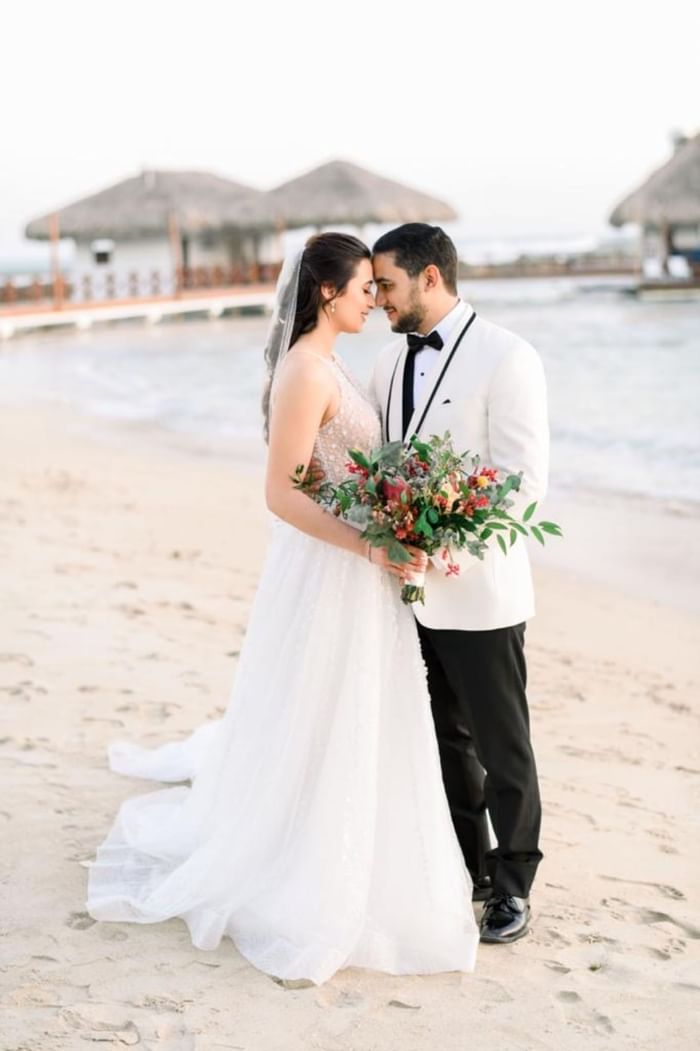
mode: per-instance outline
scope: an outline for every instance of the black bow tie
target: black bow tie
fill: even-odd
[[[407,334],[407,344],[409,353],[413,354],[427,346],[440,350],[443,346],[443,340],[437,331],[432,331],[429,335],[423,336],[412,333]]]

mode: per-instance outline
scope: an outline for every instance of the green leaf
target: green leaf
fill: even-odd
[[[561,537],[563,535],[560,527],[555,523],[547,521],[538,522],[538,528],[544,532],[552,535]]]
[[[491,530],[506,530],[508,527],[501,522],[497,521],[493,521],[489,520],[487,524]]]
[[[517,530],[520,534],[524,536],[528,536],[528,530],[518,522],[513,520],[511,524],[513,529]]]
[[[411,439],[410,444],[422,460],[428,461],[430,460],[431,446],[420,441],[415,434]]]
[[[497,503],[501,503],[509,493],[514,490],[517,491],[520,486],[520,477],[516,475],[509,475],[497,489],[495,498]]]
[[[523,515],[523,521],[527,522],[533,515],[537,505],[537,502],[533,502],[528,506]]]
[[[360,450],[352,449],[354,450],[349,450],[348,455],[353,462],[358,465],[369,470],[370,466],[370,462],[364,454]]]
[[[497,535],[497,540],[502,551],[504,555],[507,554],[507,549],[505,541],[501,534]]]
[[[510,530],[510,546],[514,546],[513,545],[516,541],[517,540],[518,534],[514,528]]]
[[[485,527],[482,531],[480,535],[480,539],[484,541],[488,539],[492,535],[492,531],[489,527]]]
[[[401,563],[410,562],[412,557],[398,541],[392,538],[387,545],[387,549],[389,557],[392,562]]]
[[[428,509],[426,508],[420,514],[413,527],[413,531],[429,538],[433,536],[433,530],[428,521]]]
[[[541,532],[537,526],[531,526],[531,532],[537,541],[544,546],[545,543],[544,538]]]

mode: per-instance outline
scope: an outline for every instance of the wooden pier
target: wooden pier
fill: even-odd
[[[54,302],[30,303],[0,308],[0,340],[6,340],[23,332],[69,326],[84,330],[98,324],[140,319],[149,324],[155,324],[167,318],[200,315],[214,318],[230,312],[243,311],[270,312],[274,299],[274,284],[267,283],[219,288],[183,290],[175,295],[151,296],[69,303],[58,306]]]

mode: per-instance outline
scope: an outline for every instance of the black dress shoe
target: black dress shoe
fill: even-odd
[[[480,942],[497,944],[513,942],[521,937],[527,932],[530,914],[530,906],[527,899],[512,896],[497,892],[491,895],[486,904],[480,926]]]
[[[473,884],[472,902],[487,901],[492,895],[493,891],[491,877],[486,875],[472,880]]]

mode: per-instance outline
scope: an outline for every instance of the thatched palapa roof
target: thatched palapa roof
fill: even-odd
[[[216,175],[202,172],[148,170],[58,210],[61,237],[72,237],[82,240],[94,239],[103,237],[121,240],[163,235],[167,230],[171,215],[176,218],[181,234],[190,235],[223,228],[256,229],[271,227],[260,204],[265,195],[260,191]],[[29,222],[25,232],[28,238],[48,240],[52,213]]]
[[[457,213],[445,202],[344,161],[334,160],[285,183],[266,193],[216,175],[201,172],[148,170],[30,222],[25,231],[28,238],[49,240],[52,214],[59,216],[60,236],[86,240],[105,238],[124,240],[163,236],[173,215],[182,235],[194,235],[212,231],[264,232],[285,227],[380,224],[455,219]]]
[[[617,205],[610,217],[610,222],[617,227],[632,221],[648,228],[660,228],[664,226],[694,226],[700,224],[700,132],[692,137],[681,141],[671,158],[651,175],[641,186]]]
[[[346,225],[361,226],[367,223],[400,223],[413,221],[450,220],[458,218],[453,209],[445,202],[373,173],[347,161],[335,160],[318,167],[271,190],[266,196],[266,206],[275,218],[287,227]]]

